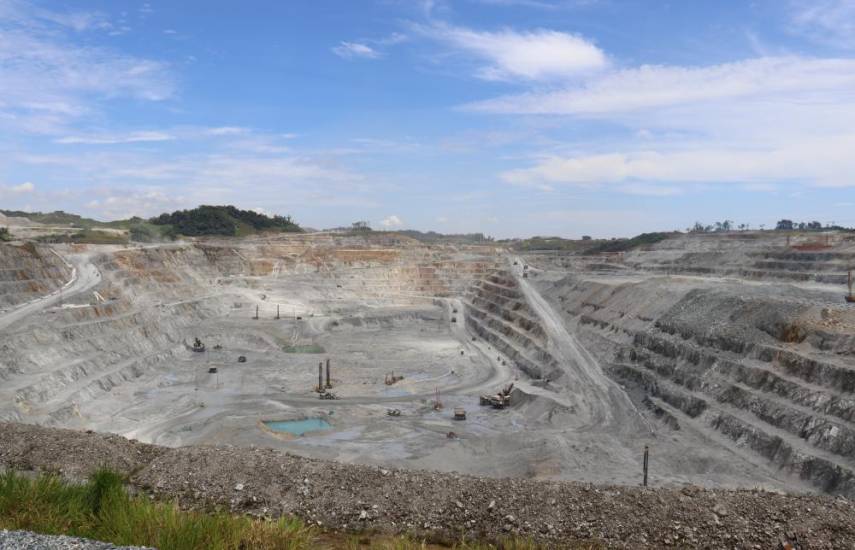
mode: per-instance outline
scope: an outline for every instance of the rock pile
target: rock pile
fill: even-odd
[[[236,512],[273,517],[289,513],[326,528],[412,534],[442,539],[477,538],[495,539],[514,534],[549,543],[598,542],[614,548],[673,547],[726,548],[850,548],[855,546],[855,503],[843,498],[778,494],[755,490],[708,490],[693,486],[651,489],[523,479],[491,479],[442,473],[388,469],[303,458],[270,449],[195,447],[169,449],[132,442],[115,436],[0,423],[0,467],[56,471],[79,476],[104,463],[128,475],[132,485],[164,499],[177,499],[186,507],[204,509],[222,505]]]

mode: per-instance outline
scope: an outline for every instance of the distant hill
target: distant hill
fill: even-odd
[[[241,210],[233,206],[215,206],[203,205],[194,209],[177,211],[170,213],[165,213],[148,221],[152,224],[162,226],[170,226],[175,233],[187,236],[219,235],[226,236],[242,236],[264,231],[281,232],[303,232],[302,228],[288,216],[269,216],[248,210]]]
[[[47,213],[10,210],[0,210],[0,215],[18,220],[26,218],[32,222],[48,226],[63,226],[83,229],[77,236],[94,234],[93,230],[103,229],[126,230],[132,241],[143,242],[155,242],[174,239],[179,235],[192,236],[218,235],[229,236],[243,236],[265,231],[278,232],[299,232],[304,231],[288,216],[269,216],[252,211],[239,209],[233,206],[212,206],[205,205],[189,210],[182,210],[164,214],[148,220],[139,217],[105,222],[62,211],[56,211]],[[59,237],[46,235],[44,238],[55,242]],[[89,242],[88,237],[80,242]],[[62,240],[69,240],[66,235]]]
[[[100,222],[96,220],[65,212],[61,210],[47,213],[37,212],[29,212],[10,210],[0,210],[0,214],[10,217],[19,218],[25,218],[33,222],[48,225],[58,225],[82,228],[86,229],[96,227],[114,227],[118,222]]]

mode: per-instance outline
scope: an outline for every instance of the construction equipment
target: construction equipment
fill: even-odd
[[[197,336],[194,340],[194,341],[192,349],[194,352],[204,352],[206,348],[205,347],[205,346]]]
[[[480,406],[491,406],[496,409],[503,409],[509,406],[511,401],[511,395],[514,384],[511,383],[495,395],[481,395],[479,399]]]
[[[440,400],[440,395],[439,390],[440,389],[436,388],[435,393],[435,400],[433,406],[433,410],[437,411],[441,410],[443,408],[443,404]]]
[[[456,420],[466,420],[466,412],[464,408],[460,407],[456,407],[454,408],[454,412],[453,419]]]
[[[387,409],[386,414],[388,415],[386,416],[396,417],[400,417],[401,415],[401,410],[399,409]]]
[[[392,385],[404,379],[404,375],[397,376],[393,374],[395,373],[388,373],[385,377],[384,383],[387,385]]]
[[[851,269],[848,273],[848,284],[849,294],[845,298],[848,303],[855,303],[855,296],[853,296],[853,283],[852,272]]]

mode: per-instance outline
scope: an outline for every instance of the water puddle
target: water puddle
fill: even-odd
[[[307,433],[331,429],[332,427],[326,420],[319,418],[306,418],[308,419],[285,421],[265,421],[264,424],[273,431],[290,433],[297,436],[301,436]]]

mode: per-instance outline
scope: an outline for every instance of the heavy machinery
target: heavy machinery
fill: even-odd
[[[401,410],[399,409],[387,409],[386,414],[388,415],[386,416],[396,417],[400,417],[401,415]]]
[[[855,296],[853,296],[853,283],[852,272],[851,269],[848,273],[848,285],[849,293],[845,298],[848,303],[855,303]]]
[[[491,406],[496,409],[503,409],[510,405],[512,392],[514,384],[511,383],[495,395],[481,395],[479,401],[480,405],[485,406]]]
[[[388,373],[385,377],[384,383],[387,385],[392,385],[404,379],[404,375],[397,376],[393,373]]]
[[[198,337],[193,340],[195,341],[194,342],[192,348],[193,352],[204,352],[206,348],[205,347],[205,346]]]

